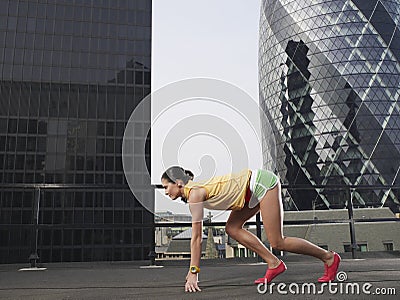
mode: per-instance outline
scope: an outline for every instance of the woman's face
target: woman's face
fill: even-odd
[[[172,183],[165,179],[162,179],[161,181],[163,186],[165,190],[165,194],[171,198],[172,200],[176,200],[178,198],[182,196],[180,188],[178,184],[176,183]]]

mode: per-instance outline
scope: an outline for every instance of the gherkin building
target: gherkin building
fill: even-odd
[[[344,208],[351,196],[354,207],[373,207],[388,206],[395,212],[399,212],[400,157],[400,0],[305,0],[301,1],[285,0],[262,0],[260,16],[259,71],[260,105],[271,124],[262,124],[266,136],[268,126],[272,126],[276,143],[276,170],[286,188],[282,191],[285,210],[298,210]],[[268,136],[263,137],[265,157],[272,157],[269,153]]]

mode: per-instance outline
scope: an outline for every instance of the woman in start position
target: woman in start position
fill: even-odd
[[[205,181],[199,182],[193,182],[193,173],[178,166],[174,166],[167,169],[163,174],[161,180],[167,196],[174,200],[179,198],[188,203],[192,218],[191,258],[189,270],[186,277],[185,291],[190,292],[202,291],[198,285],[198,275],[200,267],[202,235],[203,207],[215,210],[232,210],[226,224],[226,233],[238,242],[259,255],[268,265],[265,275],[253,283],[269,283],[277,276],[287,269],[283,261],[278,258],[268,250],[258,237],[243,228],[244,223],[260,211],[262,216],[263,224],[270,245],[274,249],[312,256],[318,258],[324,263],[325,271],[322,277],[318,278],[318,282],[328,282],[335,279],[341,258],[337,253],[323,249],[308,241],[297,237],[287,237],[283,235],[283,209],[281,197],[281,187],[278,177],[270,171],[260,169],[254,170],[246,169],[238,173],[215,177]]]

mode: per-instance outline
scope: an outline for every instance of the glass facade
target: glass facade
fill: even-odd
[[[146,260],[154,238],[152,227],[154,223],[153,215],[141,206],[131,193],[125,179],[122,164],[122,140],[126,123],[137,104],[150,92],[151,50],[151,0],[104,0],[100,1],[82,0],[69,1],[57,0],[0,0],[0,254],[0,263],[26,262],[32,250],[32,226],[36,193],[33,189],[22,188],[20,184],[66,184],[69,188],[42,189],[39,213],[38,251],[41,262],[116,260]],[[146,132],[138,130],[135,134],[135,139],[150,142]],[[137,124],[150,123],[150,113]],[[145,155],[149,164],[150,160],[149,152]]]
[[[259,57],[260,103],[273,128],[277,146],[277,170],[283,182],[289,186],[284,195],[285,210],[294,210],[343,208],[348,198],[345,191],[311,187],[329,185],[342,186],[351,185],[376,187],[376,189],[355,190],[353,194],[353,204],[359,207],[380,206],[384,205],[398,211],[399,189],[385,189],[380,187],[400,184],[400,36],[400,1],[386,0],[326,0],[320,1],[264,0],[261,7]],[[304,186],[309,189],[289,189],[296,186]]]

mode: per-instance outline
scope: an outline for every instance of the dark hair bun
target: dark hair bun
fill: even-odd
[[[189,175],[190,180],[193,180],[194,176],[193,172],[189,170],[184,170],[185,173],[188,177]]]

